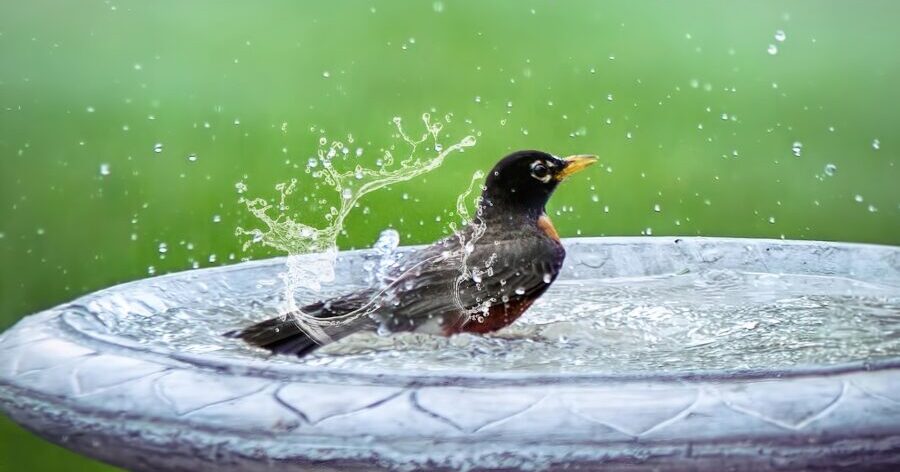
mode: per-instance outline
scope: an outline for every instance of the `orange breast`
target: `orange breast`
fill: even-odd
[[[448,326],[445,332],[446,335],[450,335],[465,332],[483,334],[493,332],[501,329],[511,324],[523,314],[530,306],[534,302],[534,298],[522,299],[503,304],[495,305],[489,309],[489,314],[480,322],[476,320],[470,320],[461,326]]]
[[[548,236],[555,241],[560,241],[559,235],[548,216],[545,214],[540,216],[537,222],[538,228]]]

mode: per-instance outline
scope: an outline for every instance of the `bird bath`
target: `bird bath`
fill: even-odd
[[[0,337],[0,407],[15,421],[49,440],[92,457],[133,470],[280,470],[415,469],[478,470],[619,468],[623,469],[762,470],[841,466],[854,470],[900,464],[900,248],[836,243],[736,239],[646,238],[585,238],[565,240],[569,256],[559,280],[520,321],[494,336],[438,338],[407,334],[390,337],[355,335],[303,359],[275,357],[220,336],[224,332],[274,315],[282,294],[277,274],[285,268],[281,258],[168,275],[112,287],[24,319]],[[365,284],[367,251],[340,252],[335,269],[340,285],[322,287],[325,295]],[[303,301],[323,294],[299,294]]]

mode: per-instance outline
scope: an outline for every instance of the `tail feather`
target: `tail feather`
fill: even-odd
[[[266,349],[275,354],[293,355],[301,357],[317,349],[321,344],[306,333],[290,315],[269,319],[242,329],[224,333],[227,337],[238,338],[252,345]],[[358,293],[324,302],[318,302],[304,307],[300,310],[306,315],[324,319],[345,315],[358,309],[370,300],[368,293]],[[344,323],[323,327],[332,342],[358,331],[374,325],[374,321],[363,315]]]
[[[269,319],[243,329],[229,332],[224,336],[241,339],[249,344],[269,350],[276,354],[288,354],[300,357],[318,348],[319,344],[302,330],[290,316]]]

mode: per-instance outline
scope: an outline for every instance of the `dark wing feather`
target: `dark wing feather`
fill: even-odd
[[[562,247],[547,238],[529,235],[523,238],[476,244],[463,265],[464,251],[459,244],[448,240],[442,245],[436,245],[423,250],[421,254],[398,267],[389,281],[391,285],[384,295],[384,313],[390,313],[383,318],[387,328],[393,331],[411,330],[422,325],[428,318],[441,317],[444,325],[468,321],[469,315],[485,312],[491,307],[539,296],[556,277],[564,256]]]

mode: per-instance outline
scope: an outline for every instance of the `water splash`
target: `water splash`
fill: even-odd
[[[379,237],[373,246],[374,254],[373,260],[367,260],[363,267],[369,275],[368,282],[373,285],[383,285],[387,279],[390,270],[399,259],[402,256],[396,252],[400,241],[400,235],[395,229],[386,229],[380,233]]]
[[[297,191],[299,181],[295,179],[275,186],[280,195],[276,205],[263,198],[242,199],[248,210],[262,223],[261,227],[246,229],[238,226],[236,236],[245,238],[244,251],[257,244],[288,253],[285,272],[279,275],[284,284],[284,306],[279,310],[283,317],[291,316],[301,330],[318,342],[326,343],[332,339],[322,328],[351,321],[366,314],[374,308],[367,306],[342,316],[325,320],[303,313],[297,304],[295,294],[300,289],[319,291],[323,283],[335,281],[334,264],[338,250],[337,242],[346,218],[363,196],[392,184],[409,180],[440,167],[446,157],[453,153],[475,145],[476,139],[470,135],[449,146],[442,145],[440,138],[444,123],[450,121],[449,115],[442,120],[432,121],[430,114],[426,113],[421,116],[425,131],[417,138],[410,136],[399,117],[392,119],[399,138],[409,151],[399,160],[390,149],[384,150],[375,170],[358,164],[351,170],[339,171],[345,161],[354,160],[349,156],[362,154],[358,150],[351,154],[349,145],[353,144],[352,136],[348,137],[347,143],[320,138],[317,157],[310,160],[308,168],[313,169],[312,176],[334,190],[340,197],[325,215],[326,223],[324,227],[317,227],[295,220],[287,212],[291,196]],[[314,259],[297,257],[305,254],[315,254]],[[423,151],[430,151],[432,155],[425,157]]]
[[[460,257],[459,274],[454,284],[453,296],[456,305],[468,318],[466,322],[473,321],[482,322],[489,312],[490,306],[497,301],[494,297],[486,299],[474,307],[468,307],[460,298],[461,288],[469,279],[476,283],[476,289],[481,289],[481,281],[484,274],[491,275],[491,270],[495,257],[489,258],[484,264],[483,268],[469,265],[469,257],[472,253],[478,240],[482,237],[486,229],[486,225],[482,218],[481,192],[474,198],[475,218],[470,217],[466,204],[476,187],[484,178],[484,172],[476,171],[473,175],[466,191],[459,195],[456,204],[456,211],[462,222],[470,228],[471,232],[458,231],[456,224],[452,222],[449,225],[449,230],[457,236],[461,253]],[[481,191],[481,185],[477,187]]]

